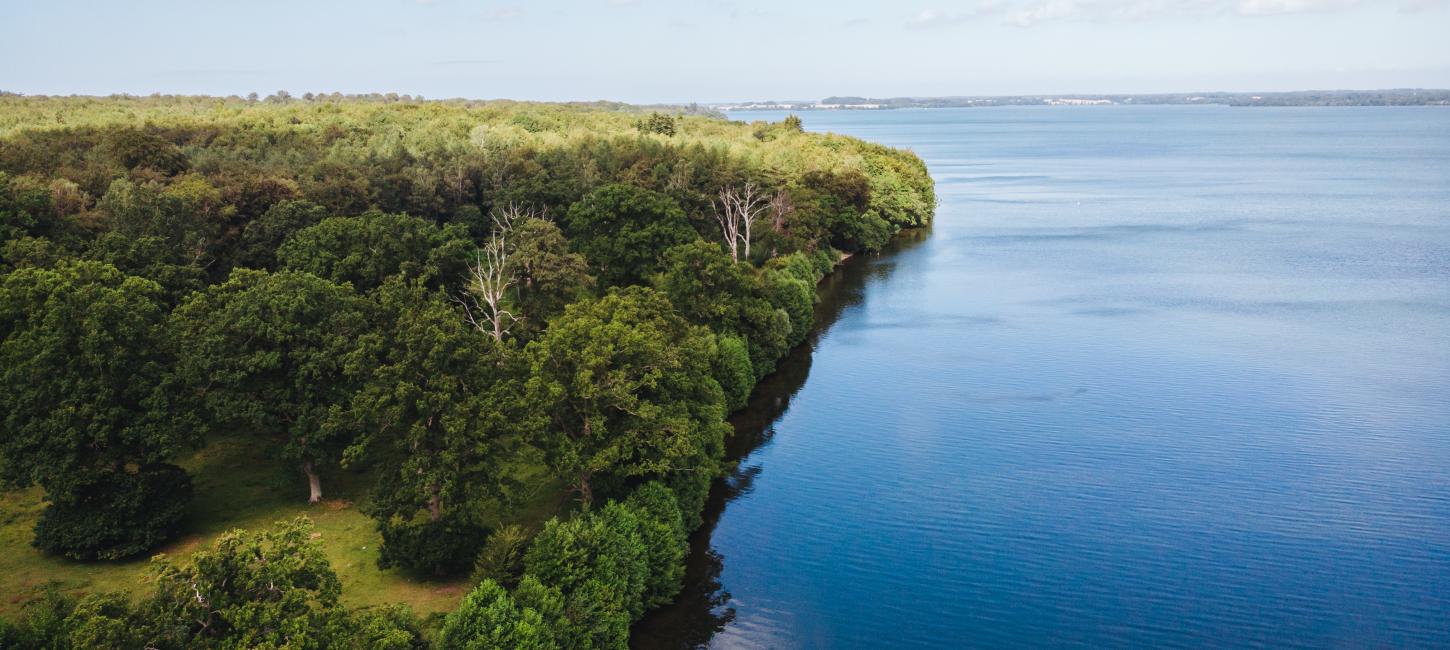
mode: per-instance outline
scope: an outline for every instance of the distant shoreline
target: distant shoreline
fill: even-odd
[[[1217,92],[1138,94],[1071,94],[1049,95],[871,98],[850,96],[835,96],[816,101],[775,101],[723,103],[707,104],[710,108],[724,112],[751,110],[780,110],[803,111],[834,110],[887,110],[905,108],[959,108],[1005,106],[1187,105],[1266,106],[1450,106],[1450,89],[1390,89],[1386,90],[1348,90],[1269,92]]]

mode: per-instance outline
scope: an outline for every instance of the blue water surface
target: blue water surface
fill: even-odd
[[[711,592],[710,617],[666,611],[635,630],[642,648],[707,642],[716,647],[1450,647],[1450,108],[1144,107],[1033,107],[804,113],[805,126],[915,150],[935,176],[940,205],[935,226],[922,242],[853,262],[858,280],[816,341],[783,410],[746,454],[695,554],[691,590]],[[780,113],[736,114],[731,118],[780,120]]]

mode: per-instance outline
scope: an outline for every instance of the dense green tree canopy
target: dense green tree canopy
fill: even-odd
[[[358,428],[366,433],[350,447],[355,454],[372,442],[379,476],[370,507],[384,533],[383,563],[430,573],[444,573],[469,567],[484,539],[474,511],[481,500],[498,498],[502,490],[503,466],[511,445],[520,442],[514,433],[525,428],[526,406],[519,399],[527,367],[521,351],[496,341],[466,324],[451,304],[420,286],[393,279],[378,294],[384,324],[379,333],[363,337],[364,348],[348,371],[357,376],[359,388],[351,403]]]
[[[772,304],[760,277],[749,263],[733,261],[717,244],[698,241],[670,248],[664,255],[661,272],[654,277],[654,286],[664,293],[679,312],[691,322],[707,326],[717,333],[739,336],[746,344],[756,379],[774,369],[776,360],[786,352],[791,331],[790,314]]]
[[[153,279],[163,286],[174,300],[206,285],[209,270],[216,264],[223,230],[223,213],[228,211],[221,203],[220,193],[203,179],[189,175],[166,187],[151,183],[140,185],[123,178],[113,181],[98,205],[108,216],[109,229],[94,240],[90,253],[93,257],[110,262],[126,272]]]
[[[55,217],[51,203],[50,191],[36,182],[21,182],[0,171],[0,243],[24,237],[53,237],[61,224]]]
[[[269,98],[47,98],[0,93],[0,370],[11,388],[1,400],[0,479],[11,485],[41,484],[50,505],[35,522],[35,545],[79,559],[134,556],[191,526],[191,477],[172,461],[210,473],[215,466],[176,456],[187,444],[252,438],[308,477],[313,501],[321,500],[321,475],[347,469],[344,496],[377,521],[377,564],[431,574],[475,570],[479,584],[431,640],[445,647],[625,648],[631,623],[678,591],[687,531],[696,527],[723,458],[724,411],[743,406],[752,388],[812,328],[815,283],[847,252],[878,250],[898,229],[927,223],[936,197],[924,165],[913,155],[837,135],[805,133],[799,120],[746,125],[686,111],[650,113],[616,104],[551,105],[279,93]],[[341,606],[340,583],[305,523],[266,533],[228,533],[184,564],[162,563],[148,597],[44,595],[16,625],[0,624],[0,644],[7,647],[306,648],[421,648],[423,623],[401,608],[354,610]],[[754,197],[731,213],[724,196]]]
[[[0,374],[7,388],[0,392],[3,427],[0,431],[0,479],[11,485],[41,484],[52,502],[37,526],[37,547],[79,558],[124,557],[147,550],[169,534],[184,513],[191,486],[184,472],[162,464],[195,439],[183,414],[175,412],[167,384],[171,358],[160,288],[149,280],[125,275],[113,267],[99,262],[71,262],[51,268],[23,268],[0,278]]]
[[[570,207],[566,221],[566,230],[579,252],[583,253],[604,281],[610,285],[638,284],[657,270],[659,257],[672,246],[699,238],[684,213],[674,201],[666,195],[629,185],[614,184],[600,187]]]
[[[568,304],[586,295],[593,289],[595,281],[588,271],[588,266],[584,256],[568,251],[568,242],[554,222],[539,218],[530,218],[515,224],[506,239],[508,263],[517,277],[512,297],[523,325],[518,331],[531,334],[541,331],[551,319],[561,313]]]
[[[97,262],[72,262],[52,268],[24,268],[0,277],[0,373],[7,388],[0,393],[4,414],[3,445],[0,455],[0,476],[11,484],[39,483],[59,493],[97,473],[120,471],[128,464],[158,463],[172,456],[189,440],[185,429],[172,426],[164,383],[170,362],[166,333],[166,313],[160,299],[160,287],[148,280],[123,274],[110,265]]]
[[[420,218],[397,214],[373,213],[353,217],[332,217],[292,234],[278,249],[277,255],[282,267],[289,270],[302,271],[339,283],[348,282],[362,292],[380,286],[387,278],[397,275],[425,280],[435,285],[457,282],[462,275],[470,244],[464,227],[460,225],[439,228]]]
[[[278,439],[282,458],[299,463],[311,481],[311,501],[321,500],[318,468],[336,464],[353,441],[344,413],[354,394],[354,384],[343,372],[349,357],[357,352],[359,337],[369,330],[369,307],[347,284],[338,285],[305,272],[287,271],[276,273],[237,269],[228,281],[193,295],[172,314],[172,323],[181,351],[176,375],[197,394],[209,422],[215,426],[243,428],[250,434]]]
[[[586,502],[592,498],[591,483],[596,474],[620,477],[659,475],[689,467],[721,446],[724,432],[722,392],[711,371],[716,354],[714,336],[679,317],[663,294],[641,286],[612,291],[603,298],[571,305],[541,338],[527,347],[533,371],[528,383],[528,399],[549,418],[540,439],[556,472],[574,485]]]
[[[305,201],[285,200],[271,205],[262,215],[246,224],[241,235],[237,256],[238,265],[249,268],[276,270],[278,249],[292,234],[318,223],[328,216],[324,207]]]

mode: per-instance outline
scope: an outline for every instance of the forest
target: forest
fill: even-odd
[[[606,104],[548,104],[280,93],[267,97],[0,97],[0,413],[0,506],[1,648],[624,648],[633,622],[678,593],[689,536],[723,464],[730,415],[812,329],[817,283],[848,255],[877,251],[901,230],[929,225],[937,201],[927,169],[915,154],[836,135],[804,132],[799,118],[745,124],[694,111]]]

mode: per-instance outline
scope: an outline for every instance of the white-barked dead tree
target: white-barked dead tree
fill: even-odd
[[[474,261],[468,264],[464,293],[455,299],[464,309],[465,317],[470,324],[501,342],[513,324],[522,318],[506,308],[506,298],[517,282],[517,271],[509,261],[508,239],[516,223],[536,216],[534,212],[511,203],[494,211],[492,216],[494,227],[489,239],[476,252]]]
[[[766,211],[769,206],[765,196],[754,183],[747,182],[742,188],[730,187],[722,188],[714,202],[716,219],[720,225],[724,239],[733,259],[740,260],[742,256],[749,260],[753,225]]]

